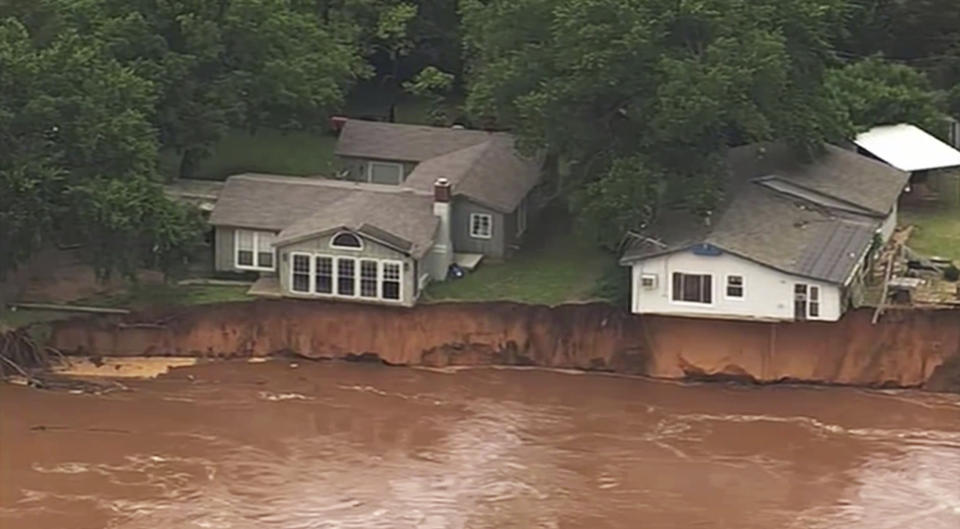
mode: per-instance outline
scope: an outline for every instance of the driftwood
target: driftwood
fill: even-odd
[[[50,367],[50,353],[60,354],[51,348],[39,346],[23,328],[0,334],[0,376],[17,375],[24,376],[28,381],[35,382],[34,378],[29,374],[31,370]]]

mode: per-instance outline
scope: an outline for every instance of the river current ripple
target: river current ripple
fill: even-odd
[[[960,396],[859,389],[666,383],[626,377],[531,370],[483,369],[436,371],[357,364],[276,361],[261,364],[221,363],[176,369],[159,379],[133,382],[130,391],[103,395],[76,395],[0,385],[0,529],[375,528],[730,528],[957,529],[960,525]]]

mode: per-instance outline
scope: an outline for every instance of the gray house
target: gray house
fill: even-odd
[[[341,159],[346,177],[354,181],[397,186],[428,192],[439,178],[446,178],[450,183],[453,196],[451,206],[452,214],[451,235],[457,252],[474,253],[497,259],[505,258],[519,241],[527,226],[528,193],[538,181],[541,173],[538,161],[520,156],[515,150],[513,137],[508,134],[461,129],[349,120],[342,129],[335,153]]]
[[[429,280],[445,280],[452,262],[476,264],[481,258],[503,259],[518,242],[526,227],[528,196],[540,179],[540,164],[515,152],[513,138],[507,134],[355,121],[347,121],[336,150],[345,163],[347,180],[251,174],[235,175],[226,180],[209,219],[215,230],[215,270],[231,272],[256,271],[261,277],[251,289],[251,294],[276,297],[327,298],[412,306]]]

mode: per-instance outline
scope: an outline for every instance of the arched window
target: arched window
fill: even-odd
[[[355,250],[362,249],[362,243],[359,237],[352,233],[346,232],[341,232],[336,234],[331,241],[331,246],[336,248],[351,249]]]

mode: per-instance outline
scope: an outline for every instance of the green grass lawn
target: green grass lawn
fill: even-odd
[[[181,306],[238,301],[251,301],[253,297],[245,295],[250,286],[242,285],[184,285],[162,284],[138,284],[118,292],[112,292],[78,300],[71,304],[82,305],[124,308],[135,310],[148,308]]]
[[[606,297],[603,286],[610,276],[619,272],[614,256],[599,249],[594,242],[581,239],[575,235],[568,220],[558,221],[551,215],[537,223],[539,229],[529,233],[524,247],[515,255],[503,263],[482,262],[476,270],[462,279],[433,283],[424,294],[423,301],[480,301],[507,300],[528,303],[554,305],[562,303],[602,299]]]
[[[899,214],[900,225],[906,225],[913,224],[915,228],[908,243],[911,248],[921,253],[931,256],[938,256],[960,261],[960,207],[954,206],[932,206],[923,208],[915,207],[908,208],[904,207]]]
[[[232,174],[247,172],[258,172],[299,176],[314,175],[332,176],[337,169],[333,152],[337,138],[331,134],[297,131],[285,132],[264,128],[255,134],[242,130],[233,130],[216,144],[212,156],[201,161],[194,177],[204,179],[221,180]],[[180,155],[166,149],[161,156],[161,171],[169,178],[176,177],[179,166]]]

